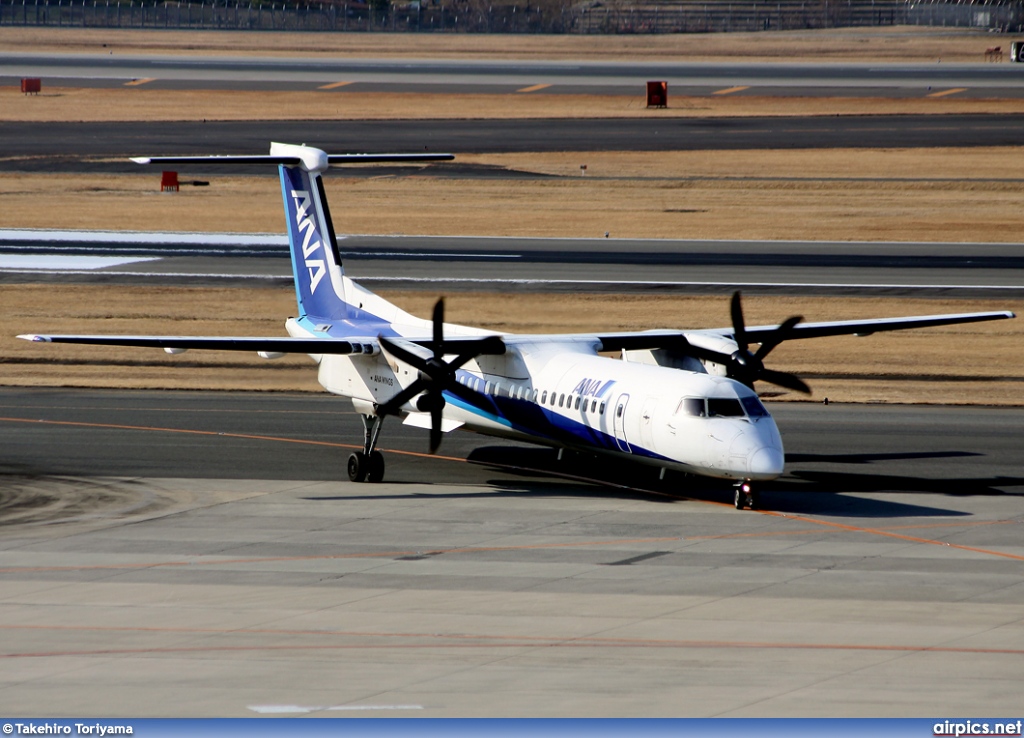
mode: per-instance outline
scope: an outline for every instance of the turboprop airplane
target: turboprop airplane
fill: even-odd
[[[321,178],[331,164],[446,160],[453,156],[432,154],[333,155],[312,147],[273,143],[268,156],[160,157],[133,159],[139,163],[180,164],[203,163],[278,165],[300,316],[284,323],[289,337],[19,335],[30,341],[164,348],[170,354],[192,349],[252,351],[267,359],[290,353],[308,353],[319,366],[318,381],[329,392],[350,398],[364,425],[363,449],[348,458],[348,477],[354,482],[381,482],[386,465],[377,445],[385,417],[392,416],[429,430],[430,453],[436,452],[443,434],[460,427],[484,434],[615,457],[667,470],[734,480],[736,508],[758,504],[755,484],[783,474],[784,446],[775,422],[752,387],[760,380],[806,394],[810,388],[796,375],[766,368],[763,360],[783,341],[838,335],[868,335],[876,332],[1012,318],[1012,312],[986,312],[811,323],[795,315],[774,326],[746,327],[739,293],[733,295],[730,307],[732,326],[716,329],[541,335],[510,334],[445,323],[443,298],[435,304],[431,320],[417,318],[346,277]]]

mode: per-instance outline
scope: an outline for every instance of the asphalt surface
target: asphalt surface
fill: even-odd
[[[0,122],[0,171],[36,171],[141,172],[128,158],[134,156],[240,154],[266,153],[270,141],[300,141],[333,153],[381,151],[407,152],[502,153],[562,151],[659,151],[845,148],[1011,146],[1024,144],[1024,119],[1017,115],[885,115],[825,117],[482,120],[351,121],[87,122],[68,123]],[[445,164],[445,176],[515,176],[500,170],[463,167]],[[206,165],[189,167],[189,174],[197,177],[207,173],[251,173],[251,168]],[[92,161],[103,158],[116,159],[110,162]]]
[[[826,716],[1014,715],[1019,708],[1024,592],[1019,435],[1024,413],[1019,409],[813,405],[772,405],[788,446],[788,474],[764,489],[762,512],[731,510],[727,489],[677,477],[659,483],[652,471],[571,458],[559,464],[552,453],[455,432],[446,437],[439,457],[426,457],[424,431],[386,424],[381,443],[389,464],[384,484],[363,486],[337,480],[361,427],[344,400],[314,395],[8,389],[0,391],[0,659],[0,710],[25,716],[78,716],[314,714],[376,716]]]
[[[792,89],[895,89],[919,96],[934,89],[983,88],[996,91],[997,96],[1020,95],[1024,88],[1024,71],[1018,64],[964,63],[802,63],[485,61],[481,60],[385,59],[335,58],[331,59],[201,56],[124,55],[112,53],[103,55],[0,53],[0,78],[42,77],[91,84],[104,81],[217,85],[230,89],[237,85],[268,85],[272,88],[332,85],[342,82],[369,86],[403,85],[415,88],[423,84],[453,92],[465,87],[516,90],[543,84],[585,89],[596,94],[613,94],[625,86],[641,92],[646,80],[665,80],[673,90],[676,85],[710,87],[716,90],[738,86]]]
[[[357,236],[345,236],[340,244],[347,273],[369,287],[456,291],[463,290],[586,292],[720,292],[738,289],[757,294],[784,294],[950,296],[969,298],[1019,298],[1024,296],[1024,257],[1018,244],[960,243],[725,241],[617,239],[544,239],[467,237]],[[86,233],[0,230],[0,283],[45,281],[126,284],[284,285],[292,282],[289,252],[284,236],[129,234]]]

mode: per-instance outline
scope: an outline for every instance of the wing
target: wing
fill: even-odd
[[[341,355],[380,352],[379,336],[334,338],[330,337],[303,338],[281,337],[267,337],[120,335],[40,334],[21,334],[18,338],[33,342],[162,348],[169,351],[182,351],[192,349],[231,351],[246,351],[287,354],[292,353],[304,354]],[[444,351],[458,354],[472,346],[479,353],[499,354],[505,351],[499,337],[483,336],[491,341],[480,352],[481,337],[465,337],[447,338],[444,342]],[[399,339],[401,344],[411,346],[414,350],[431,340],[426,338]]]
[[[17,338],[37,342],[146,347],[183,350],[192,349],[320,354],[340,354],[367,353],[379,350],[378,336],[336,338],[161,336],[46,334],[22,334]],[[507,346],[530,344],[559,344],[584,350],[607,351],[650,349],[673,349],[685,352],[690,345],[687,336],[705,335],[731,338],[734,328],[688,330],[666,330],[575,334],[507,335],[500,337]],[[1015,318],[1015,314],[1008,311],[983,312],[797,324],[790,329],[787,340],[843,335],[867,336],[877,332],[901,330]],[[747,339],[756,344],[777,330],[779,326],[757,326],[746,328]],[[445,351],[458,353],[460,338],[445,338]],[[404,338],[411,343],[425,343],[428,339]]]
[[[1013,312],[1005,311],[984,312],[892,318],[811,323],[799,323],[792,328],[787,340],[843,335],[867,336],[879,332],[1008,319],[1016,317]],[[759,326],[746,329],[748,339],[757,342],[776,330],[778,326]],[[720,333],[731,334],[731,329],[726,329]]]
[[[843,335],[867,336],[878,332],[902,330],[1016,318],[1014,313],[1007,311],[994,311],[907,317],[810,323],[799,323],[789,328],[785,340],[801,339]],[[580,340],[600,341],[600,350],[607,351],[646,349],[673,349],[684,350],[688,344],[686,336],[706,335],[732,338],[736,329],[732,327],[726,328],[685,331],[660,330],[654,331],[613,333],[579,336]],[[780,325],[749,327],[745,329],[747,341],[758,343],[772,336]]]
[[[276,353],[337,354],[370,353],[377,344],[376,337],[338,339],[334,338],[241,337],[181,336],[79,335],[60,335],[24,334],[17,337],[34,342],[83,344],[137,347],[152,347],[173,350],[203,349]]]

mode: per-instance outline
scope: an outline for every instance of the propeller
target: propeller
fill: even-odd
[[[782,387],[808,394],[811,392],[810,387],[802,380],[794,374],[769,369],[764,366],[763,360],[776,346],[792,337],[794,327],[802,320],[802,316],[792,316],[786,319],[763,340],[756,352],[750,353],[740,295],[738,290],[731,298],[730,309],[737,349],[725,363],[728,376],[741,382],[752,388],[755,381],[763,380]]]
[[[473,339],[460,339],[451,345],[458,352],[453,360],[446,362],[443,358],[447,353],[444,337],[444,301],[441,297],[434,306],[432,318],[432,340],[425,346],[400,339],[378,336],[379,343],[390,355],[418,370],[419,375],[413,382],[376,409],[379,416],[398,414],[403,405],[422,393],[416,403],[416,408],[421,412],[427,412],[431,415],[430,454],[435,453],[441,442],[443,410],[446,403],[442,392],[447,391],[476,406],[486,402],[486,396],[459,383],[456,379],[456,370],[479,355],[499,355],[505,353],[505,346],[500,336],[489,336]]]

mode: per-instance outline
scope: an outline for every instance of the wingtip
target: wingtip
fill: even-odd
[[[130,160],[135,163],[145,165],[150,164],[152,160],[150,157],[131,157]]]
[[[37,342],[50,342],[50,338],[45,336],[34,334],[21,334],[16,336],[17,338],[28,341]]]

